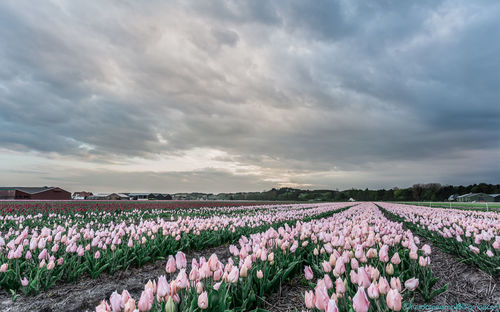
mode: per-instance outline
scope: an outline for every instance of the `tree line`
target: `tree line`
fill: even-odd
[[[284,201],[346,201],[352,198],[358,201],[447,201],[450,195],[456,194],[461,195],[469,193],[479,193],[496,194],[500,193],[500,184],[488,184],[484,183],[462,186],[442,185],[438,183],[429,183],[427,184],[416,184],[411,187],[405,188],[400,188],[396,187],[389,189],[369,190],[371,189],[350,189],[341,191],[337,190],[304,190],[292,188],[272,188],[271,190],[260,192],[242,192],[234,193],[206,194],[206,199],[225,200],[261,200]]]

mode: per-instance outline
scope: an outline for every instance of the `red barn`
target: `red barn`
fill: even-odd
[[[44,186],[46,187],[0,187],[0,199],[23,199],[46,200],[71,200],[71,193],[62,189],[58,187],[50,187]]]

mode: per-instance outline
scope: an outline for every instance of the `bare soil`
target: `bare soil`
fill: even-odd
[[[166,260],[160,260],[153,263],[149,263],[139,268],[130,268],[124,271],[117,272],[113,275],[105,274],[101,274],[96,280],[89,277],[84,277],[75,284],[61,284],[47,291],[35,296],[25,296],[21,294],[14,303],[12,302],[11,295],[2,289],[0,292],[0,311],[5,312],[11,312],[32,311],[45,312],[94,311],[96,306],[104,299],[108,299],[115,290],[121,293],[125,288],[137,301],[145,285],[149,279],[156,279],[161,275],[168,275],[165,270]],[[198,252],[192,251],[185,254],[188,261],[188,273],[191,265],[190,260],[194,257],[198,258],[202,256],[208,258],[212,253],[216,253],[220,259],[226,260],[230,255],[228,245],[224,245],[206,249]]]
[[[304,300],[304,295],[307,290],[309,290],[309,287],[300,283],[304,276],[300,275],[289,280],[285,285],[281,285],[280,289],[276,292],[271,295],[266,301],[265,305],[263,308],[271,312],[286,312],[307,311]]]

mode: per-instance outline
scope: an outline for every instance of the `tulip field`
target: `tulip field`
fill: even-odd
[[[500,213],[496,212],[475,211],[471,211],[451,209],[437,209],[415,206],[384,203],[378,203],[379,206],[384,209],[394,217],[404,223],[416,233],[428,238],[436,245],[450,253],[454,253],[465,261],[476,265],[483,270],[493,275],[500,275]]]
[[[69,284],[77,284],[82,280],[98,279],[101,275],[110,276],[151,263],[160,263],[163,273],[138,286],[143,290],[138,294],[123,288],[93,299],[95,311],[265,311],[270,297],[292,278],[300,278],[304,291],[300,294],[303,308],[313,311],[405,311],[404,302],[429,302],[447,291],[448,285],[440,285],[431,267],[433,252],[437,248],[477,267],[493,277],[498,276],[500,264],[500,213],[434,208],[388,203],[338,203],[274,204],[248,203],[237,205],[220,202],[213,205],[196,202],[180,204],[176,207],[163,207],[158,203],[62,203],[2,202],[0,221],[0,287],[11,295],[14,302],[18,296],[30,297]],[[227,253],[188,258],[191,250],[203,250],[217,246],[227,246]]]

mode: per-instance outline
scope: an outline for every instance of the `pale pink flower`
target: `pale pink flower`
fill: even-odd
[[[205,291],[201,293],[201,294],[198,298],[198,307],[203,310],[208,308],[208,295],[206,291]]]
[[[353,307],[356,312],[367,312],[369,308],[370,304],[365,292],[364,287],[360,286],[352,300],[353,300]]]

